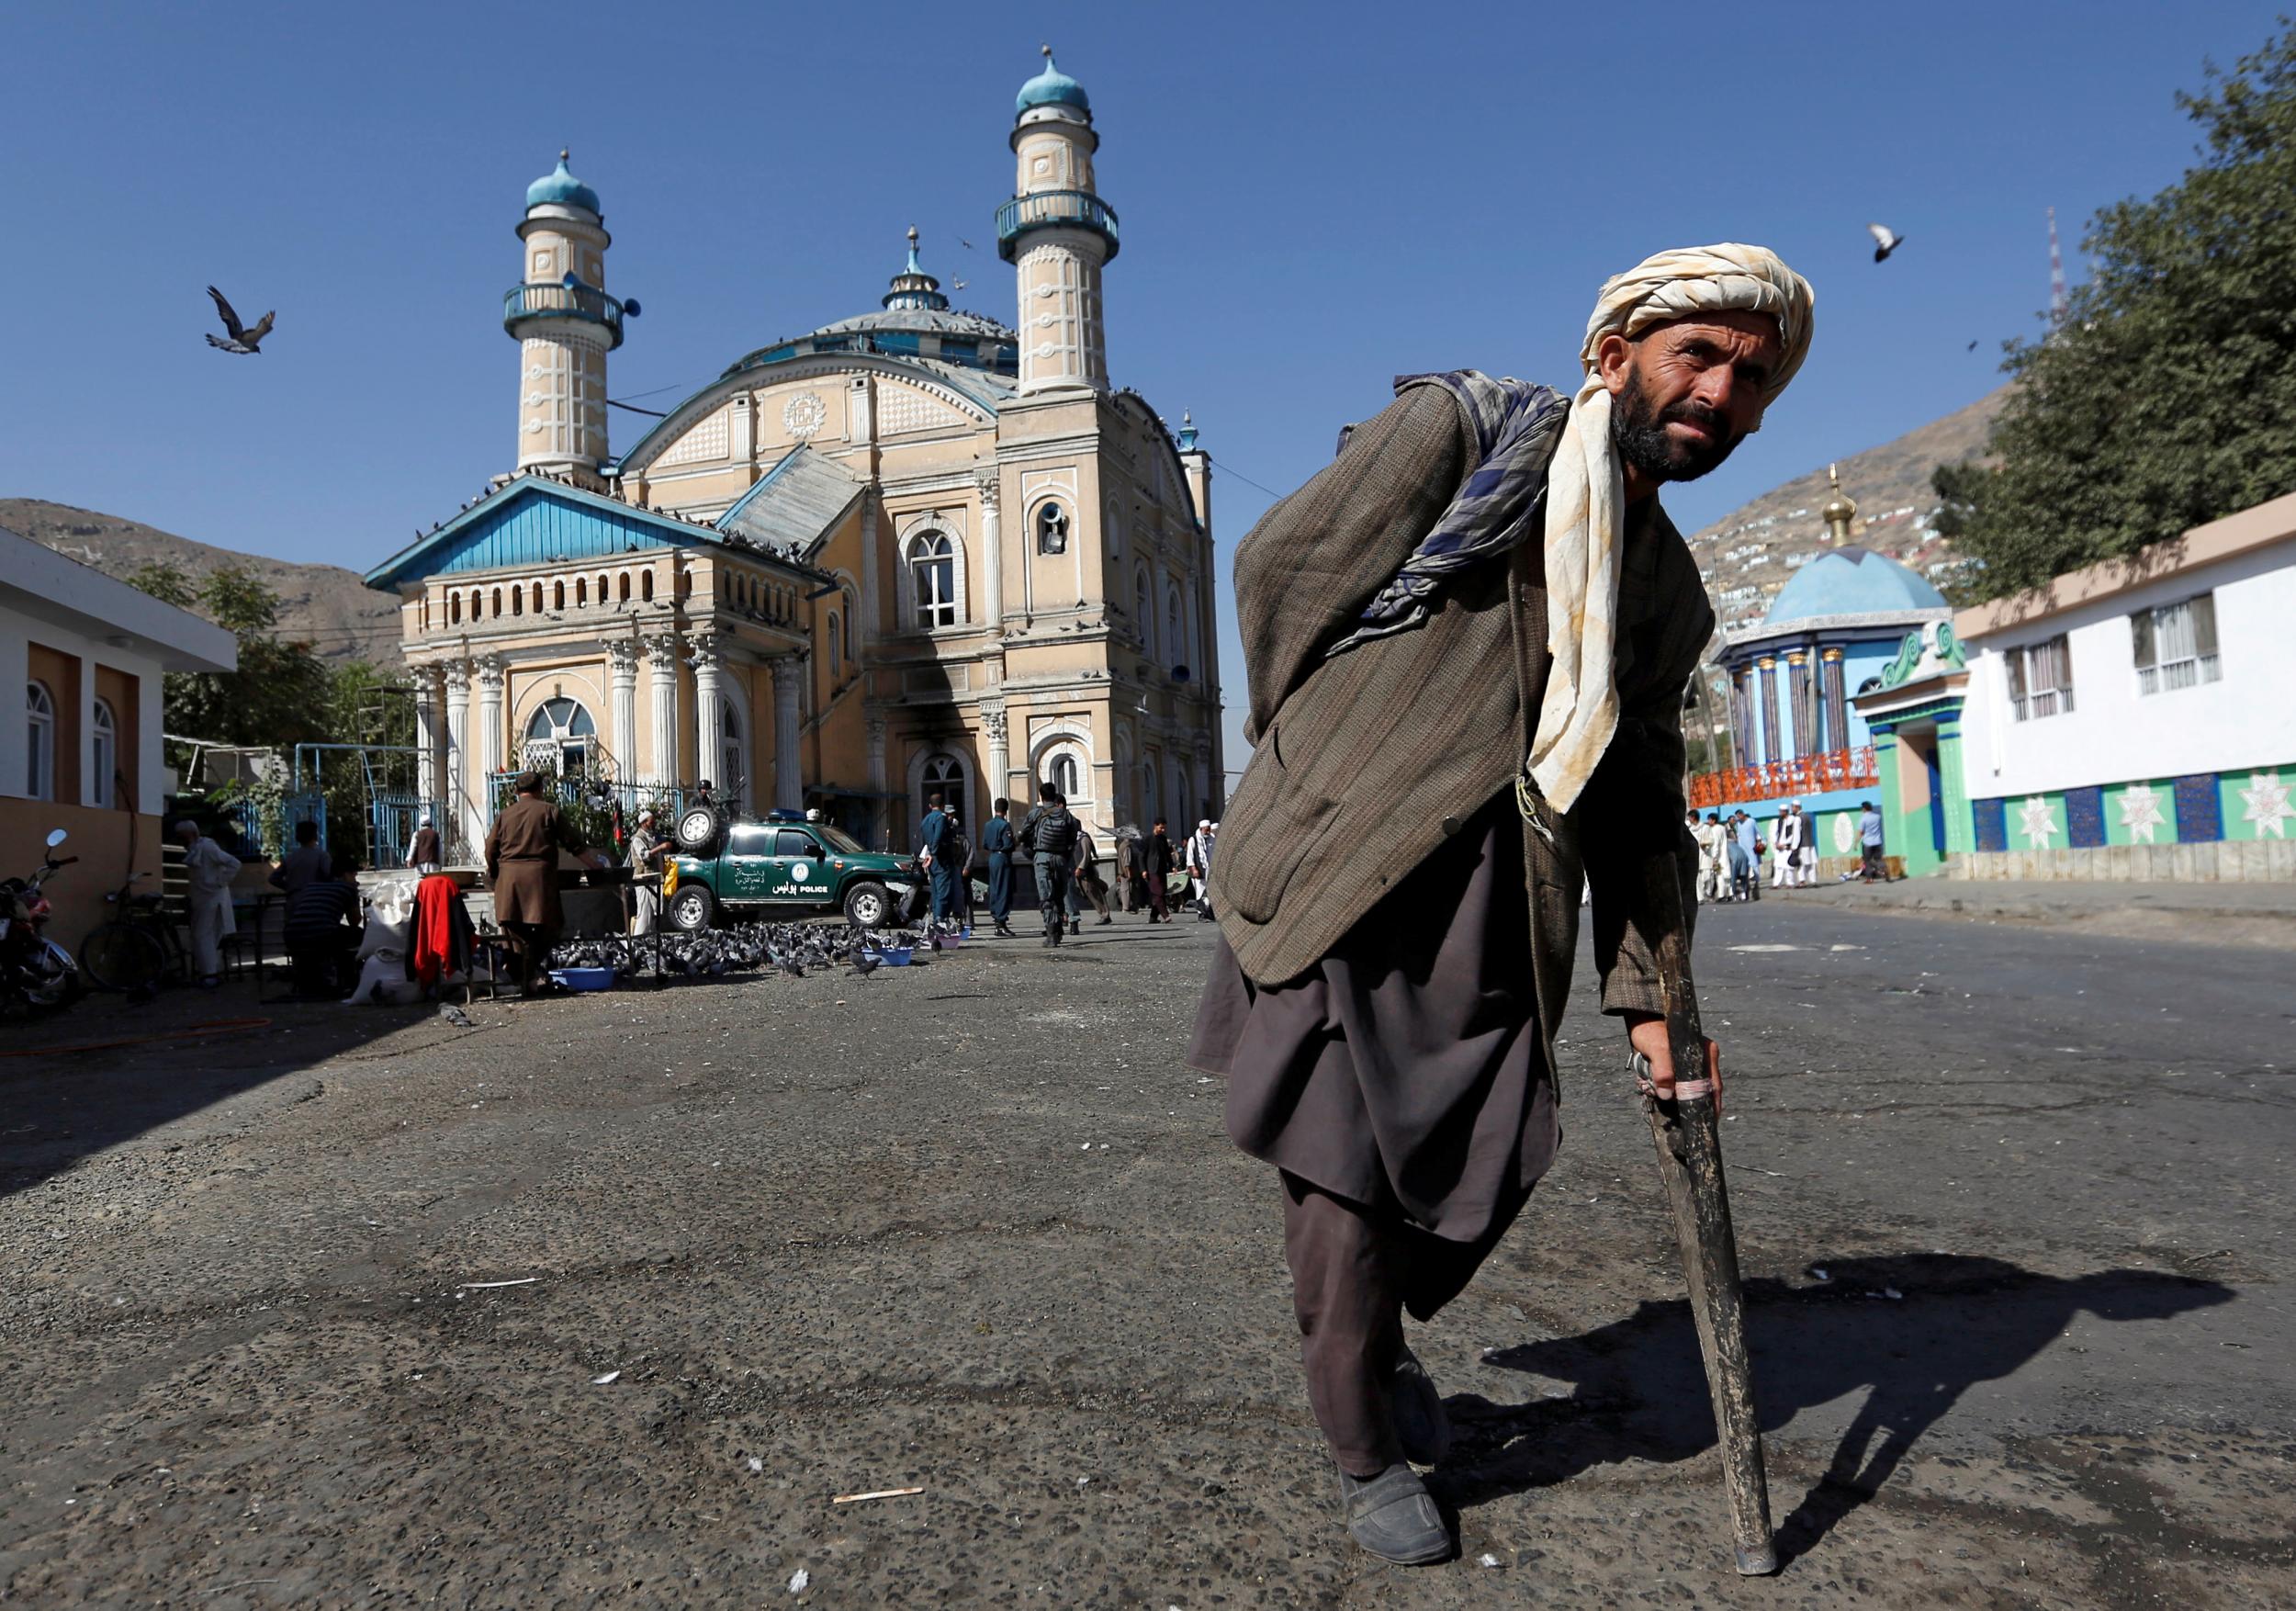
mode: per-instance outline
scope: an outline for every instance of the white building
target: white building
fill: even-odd
[[[2055,579],[2044,591],[1960,612],[1953,624],[1968,652],[1962,765],[1978,855],[2174,845],[2183,856],[2165,876],[2220,878],[2296,877],[2296,494],[2201,525],[2131,560],[2102,563]],[[2106,860],[2097,876],[2151,875],[2133,864],[2116,873]]]
[[[60,827],[72,836],[63,851],[81,860],[46,887],[55,909],[50,935],[71,949],[105,914],[104,897],[137,870],[152,874],[146,887],[157,889],[165,789],[162,724],[163,672],[235,670],[237,644],[228,632],[10,531],[0,529],[0,680],[23,690],[22,716],[0,727],[0,864],[10,876],[34,870],[46,833]]]

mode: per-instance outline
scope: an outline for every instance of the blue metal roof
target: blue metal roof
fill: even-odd
[[[1823,552],[1802,568],[1776,595],[1763,619],[1766,625],[1818,617],[1942,608],[1948,603],[1935,586],[1903,564],[1855,545]]]
[[[619,556],[627,552],[723,545],[726,539],[713,530],[545,478],[526,476],[510,483],[383,563],[363,579],[368,586],[389,591],[433,576]],[[771,563],[780,557],[760,552],[759,559]]]
[[[865,489],[859,479],[812,447],[801,444],[783,457],[764,477],[716,518],[718,529],[802,553],[811,551],[860,499]]]

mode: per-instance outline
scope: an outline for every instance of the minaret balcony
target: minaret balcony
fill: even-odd
[[[515,338],[523,335],[519,327],[523,321],[545,319],[571,319],[603,326],[610,334],[609,348],[618,347],[623,340],[625,303],[600,289],[578,283],[530,283],[512,288],[505,296],[503,321],[505,330]]]
[[[1106,260],[1112,260],[1119,251],[1118,219],[1114,211],[1094,193],[1079,190],[1055,190],[1026,194],[1013,197],[999,208],[996,218],[1000,256],[1008,263],[1018,261],[1021,238],[1036,231],[1056,228],[1080,229],[1099,235],[1107,245]]]

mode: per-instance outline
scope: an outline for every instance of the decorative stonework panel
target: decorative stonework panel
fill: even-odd
[[[655,462],[662,468],[691,463],[725,458],[728,455],[730,439],[728,410],[722,409],[688,431]]]
[[[877,418],[880,430],[887,435],[961,425],[965,422],[962,415],[941,402],[908,388],[888,387],[882,389],[877,407]]]

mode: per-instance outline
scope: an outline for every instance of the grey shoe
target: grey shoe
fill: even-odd
[[[1391,1416],[1397,1437],[1407,1460],[1418,1466],[1437,1465],[1448,1451],[1452,1438],[1451,1429],[1435,1384],[1408,1346],[1401,1351],[1390,1386]]]
[[[1418,1475],[1406,1463],[1397,1462],[1371,1479],[1357,1479],[1340,1470],[1339,1483],[1343,1518],[1352,1538],[1363,1548],[1386,1560],[1403,1565],[1432,1564],[1450,1558],[1454,1544],[1438,1509]]]

